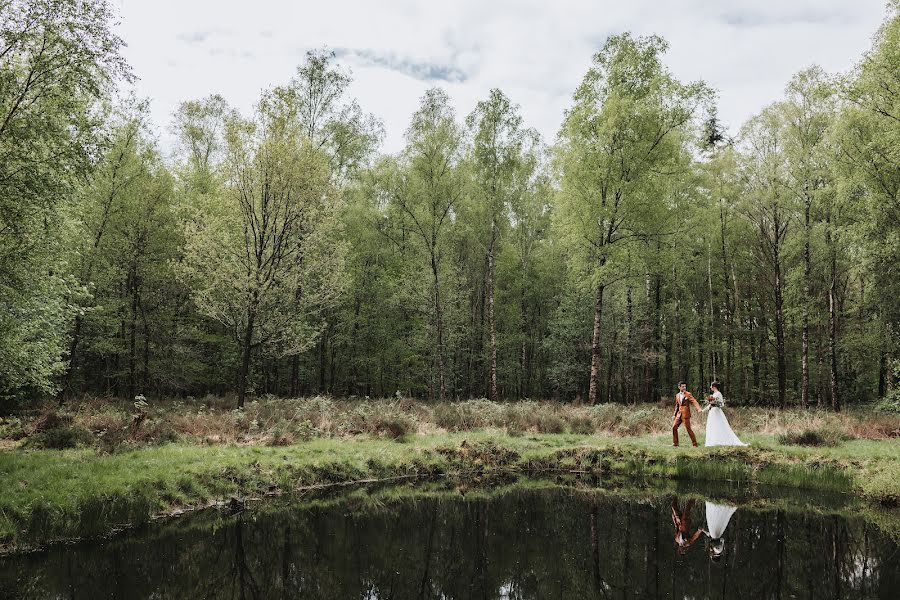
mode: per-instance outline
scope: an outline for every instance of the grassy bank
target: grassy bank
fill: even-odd
[[[409,434],[396,439],[368,434],[316,438],[285,445],[195,443],[187,441],[107,451],[95,446],[61,450],[17,448],[0,452],[0,539],[7,547],[34,544],[56,539],[97,535],[159,515],[250,497],[300,492],[312,486],[394,478],[447,476],[462,480],[497,474],[584,473],[598,475],[605,484],[618,481],[641,485],[660,480],[692,480],[727,481],[744,488],[767,484],[852,493],[874,502],[892,506],[900,500],[900,466],[897,439],[840,441],[836,446],[802,447],[782,445],[771,434],[745,434],[752,447],[714,450],[670,447],[664,434],[620,438],[604,435],[524,433],[511,435],[491,430]]]

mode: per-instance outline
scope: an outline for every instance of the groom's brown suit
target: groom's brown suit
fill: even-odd
[[[679,441],[678,430],[682,423],[683,423],[691,439],[693,446],[698,446],[696,438],[691,426],[691,414],[690,403],[694,404],[698,410],[702,410],[699,404],[690,392],[686,391],[683,393],[679,392],[675,397],[676,407],[672,428],[673,438],[673,445],[678,447]]]

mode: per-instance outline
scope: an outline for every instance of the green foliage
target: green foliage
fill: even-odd
[[[511,97],[494,88],[460,120],[445,90],[427,89],[410,121],[403,149],[391,156],[377,154],[384,127],[351,96],[351,73],[327,50],[309,51],[290,80],[263,93],[252,114],[240,115],[218,94],[184,102],[174,113],[175,162],[162,159],[145,101],[112,92],[130,77],[107,3],[79,0],[10,1],[0,17],[4,51],[0,55],[0,398],[107,396],[236,394],[241,405],[250,397],[327,394],[358,397],[531,399],[650,405],[668,396],[682,378],[699,397],[714,377],[722,379],[728,404],[841,406],[841,401],[893,407],[898,376],[890,370],[900,355],[898,196],[898,16],[896,3],[857,67],[838,77],[812,65],[791,78],[782,97],[743,124],[737,136],[718,118],[713,93],[703,82],[679,82],[666,63],[666,40],[623,33],[606,39],[575,91],[554,145],[546,149]],[[448,409],[439,419],[452,429],[472,420],[512,431],[647,430],[643,412],[532,416],[528,405],[479,416]],[[275,440],[303,439],[333,430],[311,416],[312,429],[256,427]],[[413,427],[419,417],[399,414],[376,435]],[[138,441],[117,432],[102,443],[112,450]],[[137,433],[155,438],[152,407]]]
[[[75,312],[72,301],[83,293],[77,282],[67,276],[70,217],[66,209],[90,172],[103,141],[101,115],[98,105],[118,79],[131,77],[120,53],[123,42],[111,29],[111,10],[107,3],[81,0],[4,1],[0,17],[0,167],[0,396],[56,392],[63,369],[68,331]]]
[[[885,396],[874,403],[873,408],[876,411],[891,414],[900,414],[900,386],[896,386],[890,390]],[[895,379],[900,373],[900,360],[892,365],[893,373]]]
[[[225,122],[225,153],[222,169],[225,180],[221,190],[197,198],[185,230],[185,255],[178,267],[179,278],[189,287],[198,310],[230,331],[241,350],[239,404],[243,403],[252,351],[257,348],[274,357],[297,355],[310,347],[321,329],[319,314],[336,301],[344,285],[343,259],[345,247],[337,237],[339,194],[331,187],[327,158],[302,135],[302,123],[296,119],[295,108],[274,93],[263,96],[253,121],[233,116]]]
[[[0,418],[0,439],[6,439],[16,441],[21,439],[27,436],[27,432],[22,419],[17,417],[7,417],[3,418]]]

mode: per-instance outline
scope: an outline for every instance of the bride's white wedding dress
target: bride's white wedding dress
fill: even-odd
[[[709,411],[706,424],[705,446],[747,446],[747,444],[741,441],[732,430],[722,409],[717,407],[712,407]],[[719,392],[715,392],[714,395],[721,403],[722,397]]]

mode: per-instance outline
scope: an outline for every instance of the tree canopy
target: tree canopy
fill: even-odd
[[[681,82],[667,65],[668,42],[658,36],[612,35],[601,45],[572,96],[555,140],[541,140],[514,99],[498,88],[458,113],[445,89],[428,88],[411,118],[401,152],[381,153],[382,124],[351,96],[353,74],[328,50],[310,50],[292,75],[262,92],[252,114],[240,114],[219,94],[184,101],[172,115],[173,149],[160,147],[144,100],[130,94],[131,77],[108,3],[83,0],[0,0],[0,396],[4,400],[89,393],[120,396],[236,394],[238,405],[261,394],[517,399],[544,398],[591,402],[652,402],[672,393],[679,379],[702,391],[717,378],[732,403],[840,407],[881,398],[897,403],[900,366],[900,12],[893,2],[869,49],[848,73],[828,73],[813,64],[786,82],[784,94],[740,125],[720,121],[714,91],[705,82]]]

